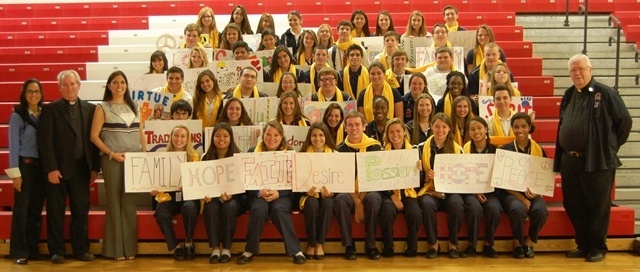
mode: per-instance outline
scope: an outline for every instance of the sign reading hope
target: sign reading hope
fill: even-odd
[[[205,197],[218,197],[224,193],[231,195],[245,192],[244,185],[241,181],[239,176],[236,171],[236,164],[239,158],[233,157],[209,161],[183,163],[181,166],[181,173],[183,178],[183,191],[185,200],[202,199]]]
[[[494,190],[490,182],[495,154],[437,154],[435,158],[433,169],[435,174],[434,179],[435,190],[439,192],[450,193],[468,193],[468,194],[493,192]]]

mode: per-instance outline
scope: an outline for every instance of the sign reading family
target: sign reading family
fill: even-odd
[[[554,193],[555,178],[555,174],[552,169],[553,163],[552,159],[498,149],[496,152],[491,182],[493,187],[523,192],[528,188],[531,192],[552,197]]]
[[[363,192],[400,189],[418,187],[420,182],[420,171],[417,167],[417,162],[419,157],[417,148],[410,150],[397,150],[387,151],[356,153],[359,192]]]
[[[280,151],[272,152],[266,151],[264,152],[244,153],[234,154],[240,160],[237,164],[237,170],[240,174],[240,179],[244,184],[246,190],[258,190],[262,189],[285,190],[290,190],[292,187],[292,170],[293,151]]]
[[[437,154],[435,158],[433,170],[435,174],[434,179],[435,190],[439,192],[448,193],[465,193],[469,194],[493,192],[495,188],[491,186],[491,177],[495,154]]]
[[[209,161],[181,163],[181,172],[183,179],[183,196],[184,200],[202,199],[207,196],[212,198],[219,197],[224,193],[231,195],[245,192],[244,186],[237,172],[236,164],[239,159],[235,157],[231,157]]]
[[[336,193],[355,193],[355,172],[353,168],[355,164],[355,157],[353,153],[294,153],[294,176],[293,192],[307,192],[314,187],[318,193],[324,185],[329,192]]]
[[[127,152],[125,155],[124,169],[125,179],[125,192],[129,193],[144,192],[149,192],[156,190],[164,192],[171,191],[178,191],[181,186],[181,174],[180,167],[181,163],[186,161],[186,152]]]

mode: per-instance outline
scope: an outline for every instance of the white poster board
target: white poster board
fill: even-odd
[[[224,193],[231,195],[245,192],[244,185],[236,171],[237,169],[235,165],[238,159],[234,157],[227,158],[209,161],[181,163],[181,170],[183,193],[183,199],[187,200],[202,199],[207,196],[212,198],[219,197]]]
[[[357,110],[357,100],[350,100],[352,101],[334,102],[325,102],[309,101],[305,101],[303,108],[305,109],[303,111],[312,124],[316,122],[322,122],[323,117],[325,111],[330,104],[335,103],[339,104],[342,107],[344,115],[353,110]]]
[[[277,114],[277,108],[280,100],[276,97],[260,97],[258,98],[244,98],[240,99],[242,102],[249,116],[255,125],[256,124],[265,123],[275,118]]]
[[[448,37],[448,41],[455,47],[460,47],[464,48],[463,53],[464,53],[463,58],[466,57],[467,52],[475,47],[476,39],[476,31],[457,31],[455,32],[449,32]]]
[[[172,102],[172,95],[151,91],[156,88],[166,86],[166,76],[163,74],[143,74],[131,81],[133,87],[130,87],[132,100],[139,104],[141,118],[146,118],[146,120],[166,120],[171,119],[170,113],[170,109]]]
[[[420,47],[416,48],[416,67],[420,67],[426,65],[430,63],[436,62],[436,58],[435,53],[437,49],[429,46],[427,47]],[[465,56],[464,53],[464,49],[461,47],[455,47],[451,48],[453,55],[453,63],[457,71],[464,71],[465,67],[464,60]]]
[[[252,126],[232,126],[234,141],[238,147],[242,152],[246,152],[250,147],[256,146],[261,137],[262,127],[257,125]],[[212,137],[213,127],[205,127],[204,132],[205,136],[204,145],[204,151],[208,150]]]
[[[206,67],[204,68],[193,68],[189,69],[185,68],[183,69],[184,75],[183,85],[184,87],[185,92],[189,93],[194,99],[195,95],[195,91],[197,84],[197,80],[198,76],[202,71],[207,70],[211,70],[210,68]]]
[[[493,192],[495,188],[491,186],[491,176],[495,154],[437,154],[435,158],[433,170],[435,174],[434,183],[436,192],[451,193],[462,193],[466,194],[485,193]]]
[[[260,44],[261,40],[261,34],[243,34],[242,36],[242,40],[248,44],[251,50],[251,51],[256,52]]]
[[[180,167],[181,163],[186,162],[186,152],[127,152],[125,155],[124,169],[125,181],[125,192],[129,193],[148,192],[155,190],[163,192],[174,191],[178,191],[181,186],[181,178]]]
[[[186,126],[188,128],[191,135],[191,140],[194,148],[199,154],[203,154],[203,145],[202,120],[189,120],[153,120],[145,122],[145,129],[146,147],[148,152],[152,152],[165,151],[171,137],[171,132],[175,126],[182,125]]]
[[[522,112],[528,114],[533,112],[533,96],[520,96],[518,97],[514,96],[510,105],[509,108],[515,112]],[[492,96],[479,96],[479,115],[486,119],[495,114],[495,106]]]
[[[359,191],[363,192],[401,189],[418,187],[420,182],[420,170],[416,167],[419,159],[417,148],[409,150],[398,150],[357,153],[356,155]]]
[[[272,58],[275,50],[261,50],[259,51],[255,51],[255,58],[261,62],[262,67],[264,67],[267,69],[269,69]]]
[[[188,66],[190,61],[191,49],[187,48],[183,48],[181,49],[165,49],[165,53],[169,62],[169,67],[177,66],[185,70]],[[209,63],[213,60],[213,48],[204,48],[204,53],[205,51],[206,58]]]
[[[494,167],[492,174],[492,186],[505,189],[523,192],[528,188],[531,192],[542,195],[552,197],[554,193],[555,179],[555,174],[553,171],[553,159],[552,159],[498,149],[495,155]]]
[[[304,143],[309,129],[309,127],[305,126],[297,126],[283,125],[285,138],[284,140],[296,151],[300,151],[300,149]]]
[[[409,57],[407,64],[407,66],[412,68],[419,67],[416,53],[417,55],[416,49],[420,47],[425,47],[429,46],[433,43],[433,39],[430,37],[406,37],[401,39],[400,48],[403,48],[407,53]]]
[[[245,190],[258,190],[262,189],[283,190],[288,190],[292,189],[292,170],[293,151],[278,151],[276,152],[238,153],[233,156],[238,157],[237,170],[241,179],[245,185]]]
[[[447,73],[435,73],[427,78],[427,87],[430,94],[437,96],[442,97],[447,87],[446,83],[446,79]]]
[[[355,157],[354,153],[294,153],[294,173],[293,192],[308,192],[312,187],[316,187],[316,191],[320,192],[323,186],[330,192],[335,193],[355,193],[355,172],[353,168],[355,164]]]
[[[383,36],[374,36],[370,37],[357,37],[353,38],[353,40],[363,46],[367,52],[382,52],[384,49],[384,41]]]
[[[234,60],[233,51],[229,50],[221,49],[214,49],[213,51],[213,55],[212,59],[213,61],[228,60]]]
[[[255,68],[258,72],[257,78],[257,82],[263,82],[263,68],[260,61],[256,59],[252,60],[228,60],[212,61],[209,66],[218,81],[219,86],[221,91],[225,93],[230,89],[235,88],[240,82],[240,73],[244,67],[251,66]]]

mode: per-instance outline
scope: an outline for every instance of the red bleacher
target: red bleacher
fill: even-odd
[[[4,32],[39,31],[43,30],[52,31],[75,31],[98,30],[138,29],[149,29],[148,16],[132,16],[130,17],[120,17],[116,18],[110,17],[99,17],[77,18],[72,17],[62,18],[43,18],[41,17],[14,19],[16,18],[0,18],[0,32]]]
[[[640,41],[640,25],[628,25],[623,27],[623,31],[627,42],[633,42]]]
[[[4,56],[0,60],[0,64],[25,63],[33,63],[36,65],[43,62],[56,63],[85,62],[98,62],[98,46],[54,46],[50,47],[40,46],[38,47],[10,47],[0,48],[0,55]]]
[[[75,31],[71,32],[65,31],[46,31],[24,32],[6,32],[0,33],[0,47],[31,47],[54,46],[85,46],[108,45],[109,41],[108,32],[107,30],[96,30],[92,31]]]
[[[40,63],[36,64],[22,63],[17,64],[0,64],[0,82],[6,82],[20,80],[25,80],[29,78],[35,77],[40,80],[57,81],[57,76],[60,71],[72,69],[77,71],[82,79],[86,79],[86,63]],[[14,102],[17,97],[19,96],[14,96]]]

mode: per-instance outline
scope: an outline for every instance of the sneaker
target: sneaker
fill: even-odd
[[[494,258],[498,258],[499,256],[497,252],[495,251],[493,247],[489,245],[485,245],[483,248],[482,253],[485,257]]]

